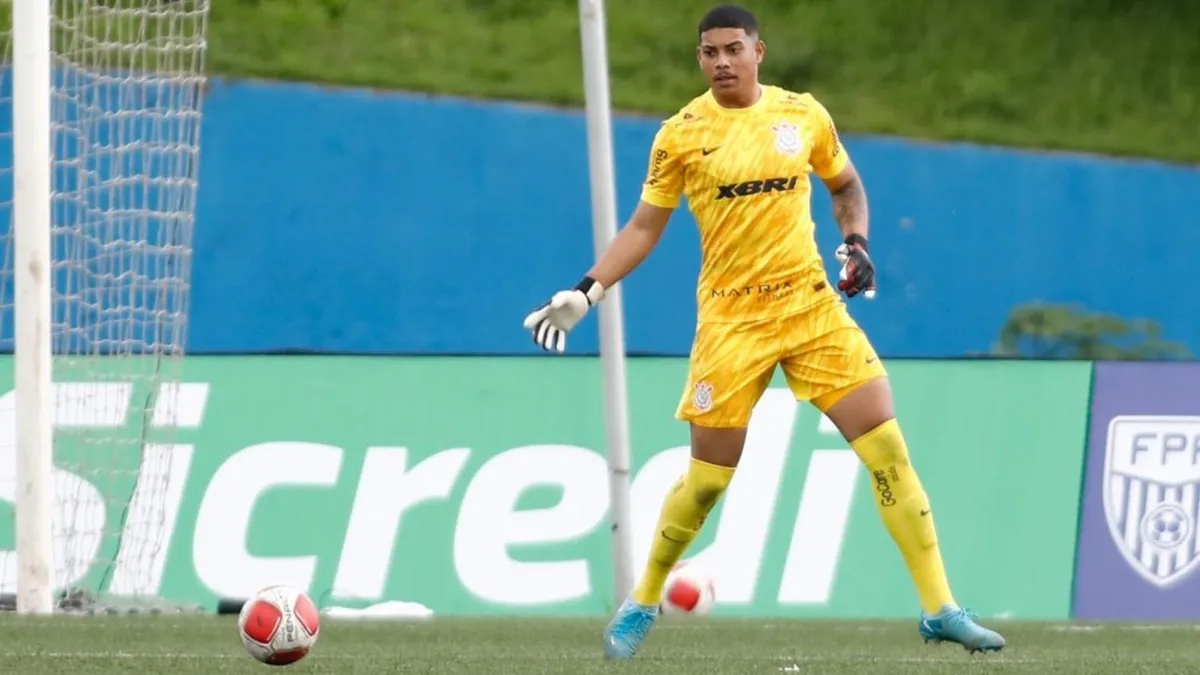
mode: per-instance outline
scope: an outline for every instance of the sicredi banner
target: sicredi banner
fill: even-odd
[[[1075,586],[1074,615],[1082,619],[1165,620],[1200,618],[1200,537],[1196,536],[1200,517],[1200,363],[1100,363],[1095,366],[1083,505]]]
[[[142,453],[144,386],[118,387],[120,360],[84,391],[111,394],[80,399],[55,420],[64,427],[57,481],[71,490],[63,498],[90,495],[59,528],[56,541],[71,541],[73,566],[59,580],[118,593],[132,587],[173,600],[212,606],[218,597],[245,597],[263,586],[282,582],[309,592],[321,604],[358,605],[394,600],[420,603],[439,615],[604,615],[612,610],[612,562],[600,362],[592,358],[436,358],[290,356],[186,358],[177,410],[151,418],[175,425],[168,436],[153,428]],[[985,616],[1060,619],[1068,617],[1090,371],[1089,364],[901,361],[889,364],[900,420],[931,503],[956,599]],[[920,606],[902,559],[879,519],[868,474],[832,424],[809,405],[798,405],[780,377],[755,409],[742,466],[689,553],[713,572],[718,586],[718,615],[917,618]],[[632,459],[632,555],[640,572],[664,495],[688,463],[688,427],[672,417],[685,383],[686,358],[637,358],[629,361],[628,377]],[[12,519],[0,518],[0,559],[14,564]],[[0,435],[13,433],[12,392],[0,400]],[[152,509],[151,531],[133,530],[126,511]],[[11,514],[12,485],[0,471],[0,508]],[[0,466],[12,459],[12,444],[0,442]],[[135,481],[150,461],[159,480]],[[98,408],[83,431],[80,417],[93,402]],[[118,433],[129,445],[95,442]],[[11,373],[11,359],[1,359],[0,372]]]

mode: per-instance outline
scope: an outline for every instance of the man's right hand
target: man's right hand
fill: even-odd
[[[566,347],[566,335],[584,318],[591,306],[600,302],[605,297],[605,289],[600,283],[586,276],[575,289],[559,291],[552,296],[549,301],[529,314],[524,321],[524,328],[532,333],[533,341],[547,351],[564,352]]]

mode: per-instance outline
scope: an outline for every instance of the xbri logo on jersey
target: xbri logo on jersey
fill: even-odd
[[[793,191],[796,187],[798,180],[798,175],[789,177],[779,177],[718,186],[717,200],[733,198],[764,193]]]

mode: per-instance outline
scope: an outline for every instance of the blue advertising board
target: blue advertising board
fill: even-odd
[[[536,349],[520,327],[523,316],[555,290],[574,284],[593,260],[585,122],[581,111],[313,86],[216,80],[206,97],[188,346],[191,353],[300,351],[411,354],[527,354]],[[1183,341],[1200,354],[1200,268],[1191,261],[1200,246],[1200,169],[1153,163],[844,135],[864,179],[872,205],[872,254],[879,268],[879,298],[850,305],[882,355],[893,357],[951,357],[989,351],[1012,308],[1026,302],[1079,303],[1091,310],[1161,321],[1167,339]],[[693,335],[698,242],[691,217],[681,210],[650,259],[625,284],[627,346],[632,353],[685,355]],[[637,201],[657,118],[618,116],[613,127],[619,218],[627,217]],[[819,244],[830,260],[839,238],[826,194],[817,187],[814,202]],[[598,322],[589,317],[571,343],[573,352],[595,353]],[[9,111],[0,109],[0,133],[11,124]],[[0,184],[0,199],[7,199],[12,186]]]

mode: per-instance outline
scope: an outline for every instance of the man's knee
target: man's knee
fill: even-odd
[[[889,419],[855,438],[850,444],[861,454],[869,449],[870,460],[872,464],[894,466],[898,470],[902,470],[910,466],[908,449],[898,422],[894,419]]]
[[[692,531],[699,530],[703,525],[708,514],[720,499],[730,484],[735,471],[734,467],[713,464],[692,457],[687,472],[674,491],[679,498],[686,500],[688,512],[695,516],[695,521],[686,526]]]
[[[688,480],[690,493],[696,504],[707,509],[711,509],[724,493],[732,479],[734,471],[732,467],[728,467],[705,463],[700,460],[693,460],[689,472]]]

